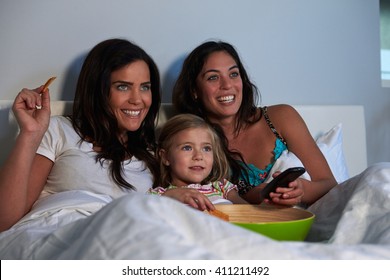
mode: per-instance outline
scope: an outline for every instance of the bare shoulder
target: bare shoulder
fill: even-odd
[[[300,115],[295,108],[290,105],[284,104],[279,104],[277,105],[273,105],[268,107],[268,115],[270,119],[274,126],[283,137],[286,137],[292,133],[307,133],[307,127],[304,120]]]
[[[277,119],[296,118],[300,118],[300,116],[296,109],[290,105],[286,104],[275,104],[277,105],[272,105],[267,107],[268,109],[267,111],[271,119]]]

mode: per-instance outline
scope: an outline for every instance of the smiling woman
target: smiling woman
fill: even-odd
[[[128,137],[127,132],[137,130],[146,116],[152,103],[152,96],[149,69],[147,64],[144,61],[140,60],[131,63],[115,71],[111,75],[111,87],[109,97],[109,104],[118,122],[119,134],[118,136],[123,144],[127,143]]]
[[[233,119],[242,101],[242,95],[237,93],[242,92],[243,84],[239,68],[232,56],[225,52],[216,52],[208,57],[196,79],[197,90],[193,92],[195,99],[201,100],[205,111],[213,112],[209,117],[212,122],[215,115],[216,116],[222,113],[220,111],[226,111],[223,113]],[[221,93],[220,89],[225,91]]]
[[[72,117],[56,116],[50,117],[50,100],[49,91],[42,91],[44,85],[32,90],[23,88],[14,101],[13,110],[20,128],[15,145],[8,159],[3,165],[0,172],[0,231],[9,228],[27,213],[38,199],[53,194],[78,190],[107,195],[112,199],[122,196],[132,191],[145,193],[153,183],[153,178],[158,172],[157,163],[154,157],[155,145],[155,121],[160,105],[161,96],[159,72],[152,58],[138,46],[128,41],[120,39],[111,39],[99,43],[90,51],[83,64],[78,80],[73,107]],[[43,105],[41,110],[36,109],[36,105]]]
[[[220,128],[222,139],[226,139],[231,152],[230,161],[233,177],[233,182],[238,185],[241,196],[251,203],[260,203],[260,191],[265,185],[265,179],[278,173],[270,174],[275,163],[285,150],[293,152],[302,162],[310,176],[311,180],[299,178],[290,182],[287,188],[278,187],[270,196],[270,200],[274,203],[284,205],[296,205],[302,202],[309,204],[314,202],[336,185],[336,181],[326,160],[311,135],[303,119],[292,106],[282,104],[266,107],[257,107],[257,101],[260,97],[256,86],[251,82],[238,53],[232,45],[226,42],[218,41],[207,41],[195,48],[186,58],[173,91],[173,102],[176,109],[179,113],[190,113],[198,115]],[[244,172],[238,168],[237,164],[244,168]],[[238,178],[234,177],[239,172]]]

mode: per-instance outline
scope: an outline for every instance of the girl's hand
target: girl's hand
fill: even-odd
[[[166,191],[163,195],[164,196],[170,197],[175,199],[185,204],[187,204],[194,208],[202,211],[209,210],[214,210],[215,208],[214,206],[206,196],[195,189],[185,188],[177,188],[173,189],[170,189]]]
[[[24,88],[16,97],[12,109],[19,125],[21,132],[36,133],[43,134],[47,129],[49,124],[50,116],[50,98],[48,89],[42,92],[43,86],[32,90]]]

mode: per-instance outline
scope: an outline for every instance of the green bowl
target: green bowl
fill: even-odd
[[[231,205],[215,205],[217,210],[221,211],[229,216],[229,222],[252,231],[262,234],[276,240],[285,241],[303,241],[306,237],[310,229],[315,217],[315,215],[309,211],[298,208],[288,207],[283,207],[265,204],[257,205],[250,205],[235,204]]]

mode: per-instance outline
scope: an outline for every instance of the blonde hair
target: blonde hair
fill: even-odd
[[[161,171],[160,181],[158,185],[162,187],[169,187],[171,180],[170,167],[165,165],[160,154],[162,149],[169,153],[175,135],[183,130],[195,128],[203,128],[209,131],[211,138],[211,143],[213,151],[213,165],[212,170],[208,177],[202,182],[202,184],[221,180],[228,177],[230,172],[229,164],[226,155],[222,146],[221,140],[212,125],[208,123],[202,118],[192,114],[180,114],[173,117],[166,122],[162,128],[158,140],[157,156],[160,166],[160,173]]]

